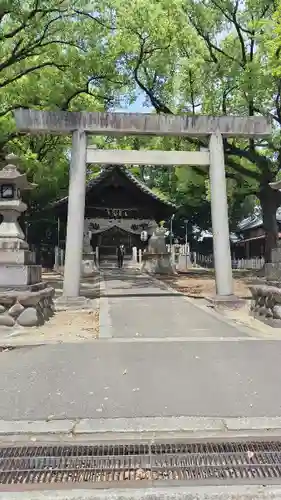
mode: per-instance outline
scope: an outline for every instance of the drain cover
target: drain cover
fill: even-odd
[[[105,487],[105,483],[118,483],[123,486],[133,481],[152,482],[166,481],[177,482],[187,481],[192,482],[197,481],[205,483],[222,482],[233,483],[240,482],[264,484],[271,481],[280,483],[281,473],[281,442],[272,442],[193,443],[100,445],[86,446],[52,446],[4,447],[0,448],[0,485],[33,485],[42,488],[42,484],[52,486],[61,487],[75,483],[85,483],[94,487],[99,485]]]

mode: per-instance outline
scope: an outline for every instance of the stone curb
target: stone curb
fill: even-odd
[[[251,418],[228,418],[224,419],[225,426],[229,430],[264,430],[281,429],[281,418],[279,417],[270,418],[266,417],[259,417],[257,418],[253,417]]]
[[[179,417],[155,417],[92,419],[55,419],[30,421],[28,420],[0,420],[0,436],[25,435],[31,436],[50,435],[57,434],[64,435],[83,436],[90,435],[94,436],[110,435],[113,437],[117,434],[121,436],[125,436],[154,435],[176,434],[180,435],[185,434],[194,435],[205,434],[222,435],[226,436],[234,433],[246,435],[248,433],[256,433],[274,432],[281,436],[281,417],[263,417],[241,418],[243,417],[231,418],[227,417],[223,418],[177,416]]]
[[[100,337],[98,334],[99,343],[108,342],[109,338],[111,343],[118,344],[137,343],[141,344],[146,343],[184,343],[197,342],[201,343],[210,342],[208,343],[217,342],[233,343],[242,342],[262,342],[267,341],[267,338],[261,337],[244,337],[190,337],[150,337],[122,338],[107,336]],[[20,349],[37,347],[49,345],[57,345],[62,344],[62,340],[51,339],[53,340],[43,340],[37,341],[19,340],[8,337],[4,337],[0,342],[0,348],[4,349]],[[280,342],[281,340],[280,336],[277,337],[271,336],[269,340]],[[73,344],[78,342],[75,340],[69,340],[66,342]],[[64,334],[63,330],[61,333]]]
[[[82,419],[77,422],[73,431],[74,435],[85,434],[120,433],[124,434],[129,433],[180,433],[221,432],[225,434],[229,431],[233,431],[237,432],[244,431],[270,431],[277,430],[281,432],[281,417],[268,418],[266,417],[238,418],[225,418],[195,417],[179,416],[177,417],[152,417],[105,419]]]
[[[94,419],[83,419],[77,423],[74,430],[74,434],[85,434],[109,432],[119,433],[154,432],[170,432],[187,431],[189,432],[206,431],[210,430],[215,431],[225,430],[223,420],[218,419],[185,417],[181,416],[179,417],[171,417],[123,418],[98,420]]]
[[[18,434],[16,435],[26,434],[30,435],[33,434],[61,434],[70,433],[74,430],[75,421],[67,420],[54,420],[46,421],[42,420],[32,421],[22,420],[16,421],[10,421],[0,420],[0,436],[5,435],[11,435]]]
[[[112,327],[109,306],[109,301],[105,294],[106,290],[106,286],[104,278],[102,272],[100,272],[100,288],[99,311],[99,334],[98,338],[101,339],[112,338]]]
[[[188,486],[157,486],[156,482],[154,487],[136,489],[130,488],[124,489],[102,489],[94,490],[88,489],[68,490],[34,491],[8,492],[0,493],[0,500],[101,500],[197,500],[280,500],[281,496],[281,487],[272,485],[268,486],[253,485],[247,486],[241,485],[207,486],[197,486],[189,484]]]

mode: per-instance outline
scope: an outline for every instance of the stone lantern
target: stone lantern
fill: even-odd
[[[28,244],[25,240],[25,236],[18,222],[18,219],[22,213],[26,211],[27,207],[20,197],[23,190],[32,189],[35,185],[27,181],[26,174],[22,174],[18,171],[17,166],[18,158],[13,154],[6,156],[7,164],[0,172],[0,212],[4,218],[0,226],[0,287],[13,287],[25,287],[41,281],[41,266],[35,265],[35,258],[33,253],[29,251]]]
[[[54,313],[53,299],[55,290],[42,281],[41,276],[42,270],[41,265],[36,265],[34,252],[29,251],[27,242],[18,222],[19,216],[28,208],[21,198],[21,191],[28,189],[32,189],[35,185],[28,182],[25,174],[21,174],[17,168],[17,159],[14,155],[10,155],[6,158],[7,164],[0,172],[0,212],[4,218],[0,226],[0,327],[16,328],[38,326],[48,319]]]
[[[22,213],[26,211],[27,207],[21,198],[21,193],[23,190],[32,189],[35,185],[29,183],[26,177],[26,174],[21,174],[17,169],[17,165],[18,160],[16,156],[12,154],[6,157],[8,163],[0,172],[0,212],[4,218],[0,226],[0,249],[13,250],[28,249],[28,245],[25,240],[25,236],[18,223],[18,219]]]

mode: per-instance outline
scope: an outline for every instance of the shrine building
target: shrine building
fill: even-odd
[[[124,244],[127,255],[131,254],[133,247],[141,248],[140,236],[142,231],[147,231],[161,221],[169,218],[176,210],[176,206],[170,202],[162,199],[123,166],[116,165],[104,167],[97,176],[87,183],[85,202],[84,235],[89,234],[93,251],[98,247],[100,260],[115,255],[117,245]],[[67,221],[68,196],[54,203],[53,207],[60,220]]]

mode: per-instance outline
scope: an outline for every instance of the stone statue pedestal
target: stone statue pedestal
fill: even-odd
[[[171,263],[170,258],[170,253],[158,253],[154,252],[154,253],[148,251],[143,253],[142,260],[143,258],[142,270],[151,274],[159,274],[172,275],[177,274]]]
[[[95,254],[93,251],[90,241],[90,236],[89,232],[85,231],[83,237],[83,251],[81,267],[82,266],[81,272],[81,276],[85,278],[88,277],[94,276],[98,273],[98,269],[95,262]]]
[[[81,270],[82,277],[89,277],[94,276],[99,272],[95,262],[95,255],[96,254],[93,253],[89,254],[83,254],[82,263],[82,272]]]
[[[265,276],[267,281],[271,281],[272,282],[277,281],[281,281],[281,245],[278,241],[277,247],[273,249],[272,248],[271,257],[271,263],[269,263],[265,264]]]
[[[176,274],[175,269],[171,262],[171,257],[169,252],[167,252],[165,241],[165,229],[161,228],[156,228],[151,237],[149,241],[148,248],[147,252],[143,252],[143,258],[142,271],[145,271],[151,274],[159,274],[172,275]]]

